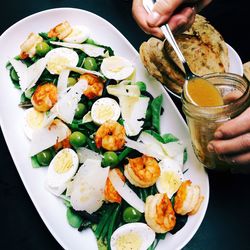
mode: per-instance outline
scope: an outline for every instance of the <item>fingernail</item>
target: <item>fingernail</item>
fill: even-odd
[[[209,143],[207,147],[208,151],[212,153],[213,151],[214,153],[214,147],[212,143]]]
[[[223,135],[221,131],[216,131],[214,134],[215,139],[219,139],[223,138]]]
[[[148,21],[151,25],[155,25],[159,20],[160,18],[160,14],[157,12],[152,12],[148,17]]]

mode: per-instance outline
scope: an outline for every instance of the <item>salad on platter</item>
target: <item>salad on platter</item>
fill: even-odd
[[[34,168],[47,167],[47,173],[44,183],[45,188],[65,203],[65,212],[69,225],[80,231],[91,228],[96,237],[99,249],[155,249],[160,239],[164,239],[167,233],[174,234],[184,226],[189,217],[197,212],[203,200],[200,187],[185,177],[185,163],[188,156],[184,145],[173,133],[161,134],[160,127],[161,116],[164,111],[162,104],[164,95],[152,96],[147,90],[147,84],[136,79],[136,67],[131,61],[114,53],[111,47],[100,44],[91,38],[91,33],[87,26],[79,25],[71,25],[67,20],[48,30],[38,34],[31,32],[20,46],[20,54],[8,61],[7,67],[12,82],[16,88],[20,89],[21,95],[19,107],[24,109],[23,123],[24,133],[30,141],[30,159]]]

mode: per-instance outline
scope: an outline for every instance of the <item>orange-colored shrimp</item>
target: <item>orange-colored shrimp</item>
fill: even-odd
[[[56,37],[61,40],[68,36],[72,31],[72,29],[70,25],[67,21],[64,21],[64,22],[57,25],[48,32],[48,37],[53,38],[51,37]]]
[[[44,112],[50,110],[54,105],[57,101],[57,87],[52,83],[47,83],[37,87],[37,88],[32,96],[31,101],[35,109],[39,111]]]
[[[155,196],[151,195],[147,197],[145,207],[145,219],[148,225],[157,233],[165,233],[173,229],[176,223],[176,218],[175,213],[173,209],[171,201],[169,199],[166,194],[156,194]]]
[[[80,79],[85,79],[88,83],[88,86],[86,90],[83,93],[84,95],[90,99],[95,99],[93,98],[101,96],[103,91],[104,85],[102,80],[97,76],[89,73],[86,73],[82,75],[81,74]]]
[[[183,215],[187,214],[191,215],[195,214],[198,210],[204,198],[200,193],[200,187],[197,185],[193,185],[190,180],[186,180],[188,181],[183,182],[176,194],[175,201],[174,209],[176,213]]]
[[[152,157],[151,157],[144,155],[143,156],[131,159],[129,159],[129,164],[125,165],[125,169],[124,173],[126,177],[130,182],[132,184],[136,186],[145,188],[151,186],[156,183],[156,182],[160,175],[160,168],[157,161]]]
[[[105,189],[104,190],[105,200],[112,203],[116,202],[117,203],[121,203],[122,198],[121,197],[117,191],[116,191],[109,178],[109,176],[106,181]],[[124,183],[125,181],[125,177],[120,170],[121,169],[115,168],[111,170],[110,169],[110,173],[112,171],[116,171],[116,172]]]
[[[95,136],[95,141],[97,148],[101,148],[101,147],[107,150],[114,151],[120,150],[124,146],[125,142],[125,129],[122,125],[115,121],[110,120],[101,125],[98,129]]]

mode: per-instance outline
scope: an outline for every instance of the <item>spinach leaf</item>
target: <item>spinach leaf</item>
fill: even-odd
[[[152,101],[151,105],[152,111],[152,124],[156,131],[159,132],[160,132],[160,121],[161,109],[163,98],[163,96],[161,95],[157,97]]]
[[[171,133],[167,133],[167,134],[162,135],[162,140],[163,138],[164,143],[174,142],[180,140],[178,138]]]

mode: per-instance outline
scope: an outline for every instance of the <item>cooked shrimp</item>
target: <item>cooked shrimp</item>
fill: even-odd
[[[104,85],[103,86],[103,81],[97,76],[92,74],[86,73],[82,75],[81,74],[80,79],[85,79],[88,83],[88,86],[86,90],[84,91],[84,95],[90,99],[101,96],[103,91]]]
[[[148,225],[157,233],[165,233],[173,229],[176,223],[176,218],[175,213],[173,209],[171,201],[169,199],[166,194],[156,194],[155,196],[151,195],[147,197],[145,207],[145,219]]]
[[[107,121],[99,127],[96,133],[95,137],[95,141],[97,148],[101,148],[101,147],[107,150],[114,151],[116,151],[120,149],[124,146],[125,142],[125,129],[122,125],[115,121]]]
[[[197,185],[193,185],[190,180],[186,180],[188,181],[183,182],[176,194],[175,201],[174,209],[176,213],[183,215],[187,214],[191,215],[195,214],[198,210],[204,198],[200,193],[200,187]]]
[[[118,203],[121,203],[122,198],[121,197],[115,189],[110,180],[109,177],[108,177],[106,181],[105,189],[104,190],[105,200],[114,203],[114,202]],[[117,168],[113,168],[115,169],[110,170],[110,172],[112,171],[116,171],[116,172],[122,180],[124,182],[125,182],[125,178],[121,171]]]
[[[47,83],[37,87],[37,88],[32,96],[31,101],[35,109],[39,111],[43,112],[47,111],[52,108],[57,101],[57,87],[52,83]]]
[[[36,53],[36,45],[44,40],[43,39],[40,35],[33,33],[30,33],[27,39],[21,44],[20,49],[21,47],[20,57],[21,59],[25,59],[29,57],[33,57]]]
[[[124,173],[126,177],[130,182],[132,184],[136,186],[145,188],[151,186],[156,183],[157,180],[160,175],[160,168],[157,162],[153,157],[148,157],[150,156],[143,155],[142,157],[132,158],[134,159],[129,159],[129,164],[125,165],[125,169]]]
[[[70,25],[67,21],[63,21],[65,22],[59,24],[52,29],[48,32],[48,37],[53,38],[51,37],[56,37],[61,40],[68,36],[72,31],[72,29]]]

